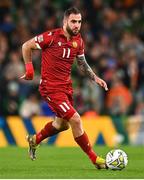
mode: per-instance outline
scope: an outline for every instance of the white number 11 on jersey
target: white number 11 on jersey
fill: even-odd
[[[65,58],[65,57],[68,58],[70,57],[70,48],[63,48],[63,53],[62,57]]]

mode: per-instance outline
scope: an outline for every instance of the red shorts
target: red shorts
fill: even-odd
[[[48,93],[47,95],[42,93],[41,94],[44,99],[48,104],[52,111],[55,112],[56,116],[64,119],[68,120],[73,116],[76,111],[73,106],[73,101],[72,94],[67,94],[63,92],[55,92],[53,93]]]

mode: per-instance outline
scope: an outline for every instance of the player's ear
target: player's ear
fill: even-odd
[[[63,25],[65,25],[67,21],[67,18],[65,16],[63,19]]]

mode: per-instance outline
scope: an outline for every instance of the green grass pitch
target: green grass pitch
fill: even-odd
[[[127,167],[121,171],[105,170],[97,170],[90,162],[86,155],[78,148],[62,148],[45,146],[41,146],[38,150],[38,156],[36,161],[31,161],[28,157],[27,153],[27,149],[23,148],[14,147],[0,148],[0,178],[6,179],[7,178],[30,178],[28,179],[34,178],[34,179],[38,178],[43,179],[43,178],[50,179],[80,179],[78,178],[87,179],[96,179],[100,178],[105,179],[113,179],[117,178],[121,179],[136,178],[136,179],[140,178],[144,178],[144,147],[139,147],[121,146],[120,148],[124,150],[128,154],[129,162]],[[104,157],[106,153],[111,149],[104,146],[98,147],[100,146],[95,146],[95,150]]]

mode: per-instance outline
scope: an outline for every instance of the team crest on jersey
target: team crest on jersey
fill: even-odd
[[[38,37],[38,41],[39,43],[43,41],[44,39],[43,40],[43,35],[39,35]]]
[[[78,45],[76,41],[73,41],[72,44],[73,47],[76,48],[77,48]]]

